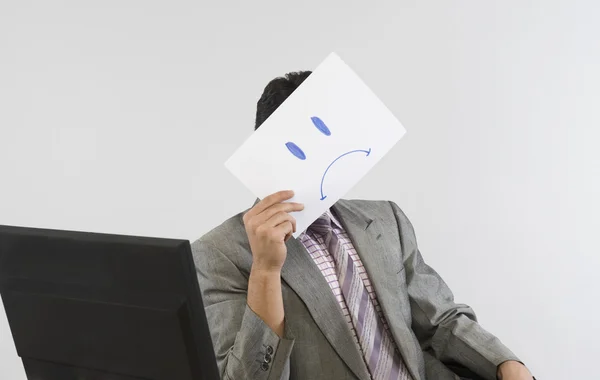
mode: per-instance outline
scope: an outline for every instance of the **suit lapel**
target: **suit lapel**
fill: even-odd
[[[354,342],[351,332],[339,307],[338,302],[324,277],[306,249],[298,239],[292,237],[286,242],[287,252],[287,257],[280,276],[288,285],[303,301],[317,325],[333,348],[355,375],[361,380],[372,380],[361,353]],[[261,200],[256,199],[254,206]]]
[[[402,315],[402,310],[410,310],[410,306],[402,304],[402,297],[398,297],[397,293],[406,290],[399,274],[403,268],[399,253],[391,252],[394,242],[385,237],[384,227],[375,215],[370,216],[351,210],[346,206],[344,201],[340,201],[332,207],[343,225],[363,263],[394,338],[401,353],[405,363],[414,380],[420,380],[419,369],[419,363],[421,356],[420,347],[414,343],[414,338],[411,328],[406,323]],[[401,250],[398,245],[397,251]]]
[[[360,380],[370,380],[367,368],[359,351],[354,342],[350,331],[334,296],[328,284],[309,254],[299,240],[292,238],[286,243],[288,251],[285,264],[282,269],[282,278],[298,295],[302,299],[309,310],[314,320],[337,353]]]

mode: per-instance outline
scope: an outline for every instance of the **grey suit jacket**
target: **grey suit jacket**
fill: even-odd
[[[281,339],[247,306],[247,290],[252,258],[241,212],[208,233],[192,245],[200,286],[220,372],[223,379],[236,380],[333,380],[350,379],[371,380],[368,371],[335,298],[322,274],[300,242],[293,238],[287,241],[287,258],[282,270],[282,288],[285,316],[285,332]],[[497,366],[506,360],[518,360],[512,352],[477,323],[473,310],[465,305],[455,303],[451,291],[437,273],[425,263],[418,249],[413,227],[403,212],[394,203],[382,201],[340,200],[332,207],[354,244],[372,283],[386,319],[403,358],[414,380],[456,380],[456,376],[445,367],[444,363],[458,363],[486,379],[495,379]]]

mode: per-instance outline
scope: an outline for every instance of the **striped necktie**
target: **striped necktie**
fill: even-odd
[[[359,272],[358,267],[337,235],[333,232],[331,219],[327,213],[317,219],[309,228],[315,235],[322,238],[334,261],[337,275],[342,294],[346,302],[356,332],[363,357],[373,380],[412,380],[410,375],[398,351],[389,331],[384,328],[383,321],[378,315],[373,302]]]

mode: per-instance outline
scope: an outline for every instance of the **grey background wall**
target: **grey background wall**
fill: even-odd
[[[0,223],[7,224],[194,239],[252,203],[254,197],[224,169],[223,162],[252,131],[255,103],[267,81],[290,70],[314,68],[331,50],[339,53],[401,120],[409,132],[402,141],[347,197],[390,200],[397,202],[413,221],[425,259],[445,277],[459,301],[473,305],[483,325],[500,337],[543,379],[591,378],[596,374],[600,277],[600,244],[596,238],[600,210],[599,95],[600,82],[599,3],[592,1],[354,1],[255,2],[131,1],[0,1]],[[3,310],[0,314],[0,379],[25,379]]]

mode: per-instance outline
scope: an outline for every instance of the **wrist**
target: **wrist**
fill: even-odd
[[[281,268],[266,267],[255,264],[252,264],[250,274],[251,277],[269,279],[277,278],[278,280],[281,276]]]
[[[251,269],[248,284],[248,290],[247,303],[249,308],[263,320],[268,327],[276,333],[279,337],[283,337],[284,331],[284,309],[282,296],[281,279],[280,271],[271,269],[264,269],[254,266]]]

